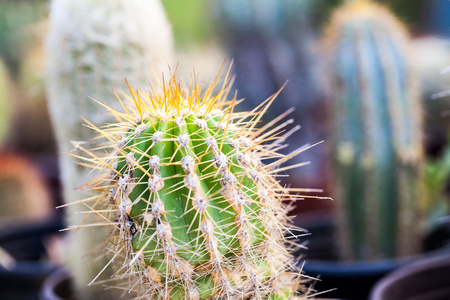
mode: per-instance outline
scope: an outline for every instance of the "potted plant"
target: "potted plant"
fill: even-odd
[[[450,253],[445,255],[419,260],[409,265],[399,269],[389,274],[376,284],[370,295],[370,300],[385,300],[402,299],[406,300],[421,299],[448,299],[450,296],[450,281],[448,276],[444,276],[450,271]]]
[[[307,293],[303,277],[294,263],[283,234],[288,227],[287,206],[281,202],[290,199],[289,189],[282,187],[276,180],[277,166],[306,149],[300,149],[287,157],[277,153],[283,139],[298,128],[285,133],[279,132],[290,123],[282,123],[272,129],[279,119],[259,129],[257,124],[277,95],[271,97],[251,112],[237,113],[233,110],[239,101],[228,95],[230,89],[228,72],[221,86],[218,79],[204,88],[194,76],[191,84],[180,83],[173,74],[151,86],[149,94],[137,91],[128,86],[130,93],[117,99],[110,87],[119,85],[115,79],[126,76],[131,83],[144,88],[151,76],[140,76],[148,67],[130,54],[156,50],[136,48],[135,40],[125,43],[136,34],[140,42],[156,43],[151,39],[142,38],[142,32],[124,32],[124,40],[109,41],[121,49],[111,49],[102,37],[117,36],[118,23],[142,17],[142,23],[148,21],[144,1],[109,1],[108,5],[94,1],[53,1],[50,28],[46,50],[52,58],[49,62],[47,84],[52,115],[61,151],[73,153],[61,159],[65,198],[68,208],[68,223],[75,234],[69,234],[72,273],[75,278],[75,295],[83,299],[111,299],[125,292],[145,297],[151,294],[158,298],[183,299],[232,298],[252,296],[287,299],[299,293]],[[88,96],[96,98],[109,114],[108,118],[92,109],[94,102]],[[153,7],[152,16],[161,21],[160,5],[149,1]],[[87,126],[81,129],[79,115],[86,117]],[[74,193],[72,188],[84,184],[83,192]],[[268,166],[261,163],[264,159],[274,159]],[[85,146],[100,141],[100,148]],[[127,73],[129,66],[137,66],[137,70]],[[76,140],[72,144],[75,149],[70,149],[69,140]],[[74,165],[77,158],[82,168]],[[84,17],[92,14],[92,20]],[[125,69],[113,69],[118,65]]]
[[[325,33],[324,46],[326,50],[331,90],[330,112],[331,122],[330,155],[333,159],[332,165],[335,188],[333,196],[337,207],[336,229],[330,235],[337,237],[328,244],[330,249],[336,249],[333,254],[340,262],[309,261],[307,251],[305,269],[312,275],[321,275],[326,287],[338,289],[329,294],[348,299],[366,299],[372,285],[385,274],[415,259],[420,254],[425,226],[424,164],[422,123],[418,84],[409,53],[409,40],[405,28],[387,9],[369,1],[358,1],[349,1],[334,13]],[[318,283],[316,288],[325,289],[324,285]],[[311,229],[313,242],[315,232]],[[350,288],[345,283],[350,283],[354,287]],[[333,284],[331,277],[337,280]]]
[[[136,0],[129,1],[119,0],[104,1],[84,0],[80,1],[56,0],[50,4],[50,23],[44,50],[48,58],[46,69],[46,89],[51,119],[57,141],[64,203],[70,205],[66,207],[66,224],[81,224],[85,218],[91,218],[86,212],[90,209],[81,202],[84,194],[76,188],[87,182],[90,175],[87,170],[77,165],[75,160],[68,153],[79,155],[79,151],[74,149],[71,141],[89,141],[93,136],[90,130],[83,126],[81,116],[88,119],[96,125],[113,120],[107,113],[102,113],[100,107],[91,98],[108,103],[116,108],[121,106],[116,97],[114,88],[125,90],[127,86],[124,77],[140,88],[145,88],[152,76],[152,70],[159,72],[171,62],[173,53],[173,43],[171,29],[159,0],[148,1]],[[91,228],[86,230],[67,232],[67,244],[63,263],[73,274],[75,290],[80,299],[95,299],[108,298],[108,291],[99,285],[87,286],[103,268],[102,263],[93,263],[98,257],[88,253],[87,249],[92,249],[101,244],[99,240],[104,236],[102,228]]]

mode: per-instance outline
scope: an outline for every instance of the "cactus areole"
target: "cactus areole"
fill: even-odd
[[[137,293],[138,298],[161,299],[272,299],[292,299],[299,294],[302,278],[293,261],[285,235],[287,228],[287,207],[282,202],[293,199],[289,192],[310,190],[283,188],[276,179],[277,172],[287,169],[277,167],[301,150],[288,156],[277,153],[283,147],[282,140],[299,128],[284,132],[283,128],[291,122],[285,122],[271,129],[282,117],[260,128],[256,128],[263,114],[276,96],[271,97],[253,111],[244,113],[233,113],[237,98],[226,100],[230,87],[227,74],[218,92],[214,93],[219,83],[216,79],[204,92],[198,84],[182,85],[172,76],[169,81],[161,82],[147,94],[130,89],[131,96],[121,99],[123,113],[107,108],[118,119],[117,123],[99,127],[88,124],[108,142],[96,149],[106,153],[103,157],[83,148],[89,157],[85,159],[91,167],[101,173],[87,188],[96,191],[97,195],[84,201],[103,219],[99,223],[74,226],[110,225],[109,250],[113,260],[122,260],[121,269],[116,272],[116,278],[129,278],[128,290]],[[272,159],[267,166],[261,162],[266,159]]]

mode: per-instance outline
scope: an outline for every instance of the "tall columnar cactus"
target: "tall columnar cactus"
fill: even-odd
[[[47,91],[50,111],[61,154],[60,162],[61,166],[65,202],[79,204],[68,206],[68,224],[80,223],[86,216],[75,213],[89,208],[79,201],[84,197],[74,189],[80,186],[88,174],[84,171],[68,156],[61,153],[73,151],[72,141],[88,140],[92,137],[91,132],[80,124],[80,116],[87,118],[95,124],[107,122],[111,116],[103,114],[89,97],[109,102],[111,106],[118,105],[110,100],[115,98],[113,88],[126,88],[124,78],[127,78],[139,87],[145,88],[152,75],[152,68],[158,73],[166,68],[172,59],[173,43],[170,28],[159,0],[53,0],[51,5],[50,26],[46,44],[47,66]],[[67,257],[72,260],[70,264],[78,286],[85,287],[99,271],[100,264],[95,262],[80,249],[88,249],[98,244],[97,235],[101,235],[101,231],[93,227],[90,231],[80,232],[70,235],[70,243]],[[81,299],[99,299],[99,297],[83,295]],[[87,269],[80,261],[92,262]]]
[[[332,77],[332,110],[333,122],[332,127],[336,185],[337,189],[335,198],[340,205],[341,233],[340,239],[344,247],[345,257],[353,259],[364,259],[381,258],[411,254],[418,251],[420,225],[418,202],[421,196],[420,182],[423,156],[422,150],[421,111],[419,99],[418,87],[408,54],[408,36],[403,26],[386,9],[368,1],[351,1],[335,12],[329,25],[326,40]]]
[[[277,167],[303,149],[287,156],[276,153],[283,147],[282,141],[298,128],[282,133],[289,120],[270,130],[281,118],[262,128],[256,126],[268,106],[261,106],[252,112],[242,113],[232,112],[237,99],[227,100],[229,88],[225,85],[214,95],[215,82],[202,93],[201,86],[179,84],[174,77],[161,83],[148,94],[132,91],[123,108],[124,114],[108,108],[116,117],[118,122],[101,127],[91,126],[107,143],[101,143],[101,156],[80,146],[88,155],[86,162],[100,175],[88,186],[98,193],[85,201],[99,217],[98,225],[111,226],[110,246],[112,261],[121,260],[122,264],[116,274],[116,278],[129,277],[129,289],[137,292],[138,298],[173,299],[274,299],[293,299],[303,284],[289,250],[288,241],[284,236],[288,230],[287,217],[288,206],[281,202],[292,199],[290,190],[281,186],[276,179],[277,173],[287,169]],[[266,159],[273,159],[267,166],[261,162]],[[267,103],[272,103],[274,96]]]

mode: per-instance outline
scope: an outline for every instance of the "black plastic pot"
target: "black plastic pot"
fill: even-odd
[[[40,300],[68,300],[72,299],[73,291],[70,272],[66,268],[61,267],[52,273],[45,281],[40,292]]]
[[[309,240],[308,249],[297,254],[303,256],[305,263],[303,267],[304,273],[309,276],[318,278],[314,286],[315,290],[323,292],[328,290],[322,297],[352,300],[361,300],[368,299],[371,290],[377,282],[391,272],[420,260],[439,256],[444,253],[450,253],[450,247],[442,247],[445,243],[434,242],[443,248],[437,249],[427,249],[429,252],[417,256],[399,259],[390,259],[366,262],[343,262],[338,260],[338,247],[335,243],[335,224],[330,217],[327,218],[312,218],[314,221],[307,220],[303,226],[312,234],[305,238]],[[450,239],[449,235],[439,236],[440,239]],[[395,298],[398,300],[403,300],[403,298]]]
[[[450,248],[446,248],[438,250],[434,250],[424,255],[402,259],[394,259],[371,262],[345,263],[337,261],[337,247],[334,243],[334,224],[331,218],[325,218],[326,222],[323,222],[324,218],[314,218],[316,222],[309,222],[308,230],[312,233],[309,237],[305,237],[300,240],[304,241],[306,239],[310,240],[309,250],[302,253],[296,253],[300,256],[305,256],[305,263],[302,268],[308,276],[319,278],[314,285],[315,291],[326,292],[316,297],[322,299],[364,300],[368,298],[371,290],[376,283],[388,274],[398,269],[411,264],[422,259],[441,255],[444,251],[450,253]],[[70,274],[63,269],[52,274],[44,284],[41,294],[41,300],[65,300],[70,299]],[[445,233],[440,239],[449,237]],[[444,243],[438,243],[441,247]],[[397,300],[403,300],[403,298],[397,298]]]
[[[386,260],[374,262],[346,263],[342,262],[328,261],[306,260],[303,270],[309,276],[316,277],[320,279],[315,285],[315,289],[319,291],[330,291],[323,294],[324,297],[331,297],[349,300],[360,300],[367,299],[374,285],[382,278],[394,271],[413,262],[419,258],[412,258],[403,260]],[[399,300],[404,298],[395,298]]]
[[[55,266],[39,262],[20,262],[13,268],[8,270],[0,267],[0,299],[17,300],[38,300],[38,292],[48,275],[52,273],[57,268]]]
[[[3,226],[0,230],[0,247],[10,254],[16,261],[14,265],[7,269],[0,266],[0,299],[16,300],[37,300],[39,291],[46,277],[58,268],[57,266],[40,260],[46,255],[44,244],[44,239],[50,235],[58,234],[63,225],[60,217],[57,216],[46,220],[36,221],[30,221],[26,223],[20,222]]]
[[[370,300],[396,300],[400,299],[405,300],[446,300],[450,299],[450,265],[450,252],[444,255],[420,260],[396,271],[390,274],[377,283],[370,296]]]
[[[45,281],[43,285],[42,289],[40,293],[40,300],[73,300],[73,290],[70,272],[66,268],[61,267],[51,274]],[[339,300],[341,299],[327,298],[321,300]]]

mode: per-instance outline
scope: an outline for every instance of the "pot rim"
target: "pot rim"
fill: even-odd
[[[384,299],[382,297],[386,291],[388,291],[390,287],[395,286],[395,284],[407,279],[408,278],[412,278],[419,275],[424,272],[428,270],[443,268],[446,266],[450,269],[450,252],[448,251],[434,256],[425,258],[417,261],[401,268],[391,273],[384,277],[376,283],[370,294],[369,300],[375,300]],[[421,281],[422,282],[426,282],[425,280]]]

